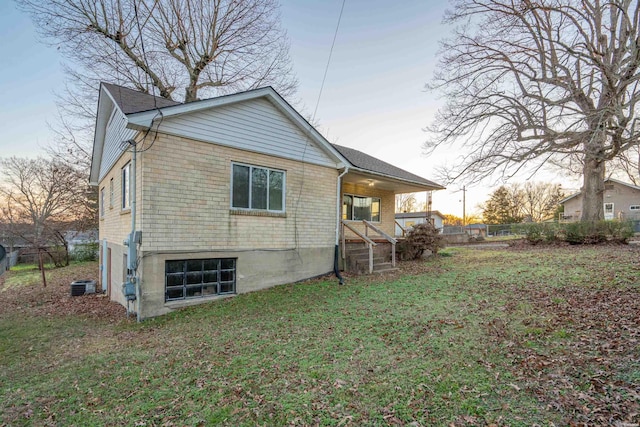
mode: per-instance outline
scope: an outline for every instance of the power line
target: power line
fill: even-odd
[[[343,0],[342,5],[340,12],[338,21],[336,27],[332,43],[327,62],[324,73],[317,101],[312,118],[312,123],[315,119],[315,118],[321,97],[323,90],[328,71],[330,63],[338,32],[346,0]]]

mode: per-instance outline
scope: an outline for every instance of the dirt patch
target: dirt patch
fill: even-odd
[[[101,293],[96,294],[72,297],[70,293],[70,284],[75,280],[83,279],[97,280],[98,269],[96,264],[90,264],[79,266],[73,266],[47,271],[47,288],[43,287],[41,283],[37,284],[5,287],[5,281],[10,272],[4,274],[0,281],[0,304],[3,308],[0,316],[12,316],[16,314],[22,314],[32,316],[60,316],[81,315],[95,318],[99,318],[103,321],[115,322],[124,319],[126,311],[121,305],[110,301],[108,297]]]

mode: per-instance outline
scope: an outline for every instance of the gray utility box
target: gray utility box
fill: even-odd
[[[96,294],[96,280],[78,280],[70,283],[71,291],[71,296],[79,296],[89,294]]]

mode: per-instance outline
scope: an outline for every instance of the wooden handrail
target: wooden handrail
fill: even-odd
[[[389,235],[373,224],[367,220],[363,220],[365,227],[365,231],[368,227],[372,229],[387,240],[387,241],[391,243],[392,247],[392,266],[395,267],[396,263],[396,248],[397,240]]]
[[[370,222],[366,220],[363,220],[363,224],[364,223],[366,227],[368,227],[372,229],[387,240],[388,241],[393,244],[397,244],[397,240],[386,233],[376,226]]]
[[[377,243],[376,243],[368,237],[360,232],[356,229],[347,223],[343,221],[342,222],[343,226],[347,228],[367,243],[377,247]]]
[[[343,259],[345,256],[345,237],[344,228],[347,228],[363,240],[367,245],[369,254],[368,258],[369,268],[369,274],[373,273],[373,247],[378,245],[375,242],[367,237],[347,223],[341,219],[342,229],[342,249]]]

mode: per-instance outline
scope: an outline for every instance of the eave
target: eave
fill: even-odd
[[[351,167],[348,174],[343,178],[343,182],[348,183],[365,186],[370,186],[387,191],[391,191],[395,194],[409,193],[414,192],[433,191],[442,190],[446,188],[439,185],[429,185],[418,181],[408,180],[359,168]]]

